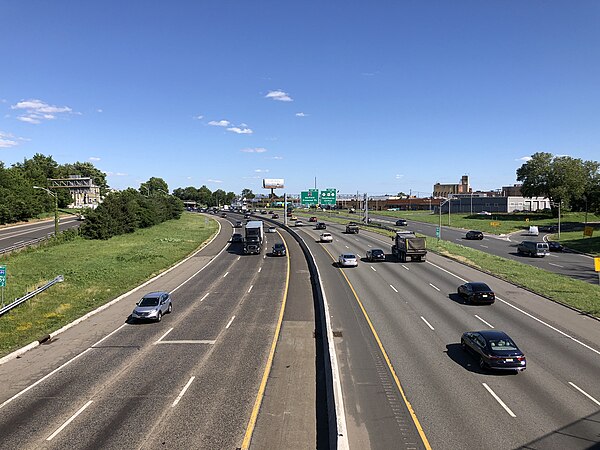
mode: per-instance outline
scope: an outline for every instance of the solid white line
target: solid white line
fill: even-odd
[[[206,293],[199,301],[202,302],[205,298],[206,300],[206,298],[209,294],[210,293]]]
[[[430,283],[429,284],[429,285],[438,291],[439,291],[441,290],[434,285]]]
[[[398,291],[394,286],[390,284],[390,286],[397,294],[398,292]]]
[[[125,323],[119,327],[101,339],[91,346],[92,348],[96,346],[112,335],[117,332],[124,327],[128,325],[129,324]]]
[[[402,265],[403,268],[407,270],[410,270],[409,267],[405,266],[407,265]]]
[[[230,320],[228,324],[227,324],[225,328],[228,329],[232,323],[235,318],[235,316],[233,316]]]
[[[228,274],[230,272],[226,272],[223,276],[224,279]]]
[[[551,325],[532,315],[512,304],[496,296],[496,299],[513,308],[525,315],[544,325],[549,328],[566,337],[599,355],[600,355],[600,351],[586,344],[564,332]]]
[[[77,355],[70,360],[66,362],[62,365],[46,375],[31,385],[19,392],[17,394],[0,404],[0,409],[12,401],[36,386],[51,376],[65,367],[69,364],[93,349],[89,347],[81,353]]]
[[[216,341],[214,340],[174,340],[170,341],[162,341],[156,343],[158,344],[209,344],[214,345]]]
[[[67,426],[80,414],[94,401],[90,400],[83,406],[60,427],[45,440],[50,441],[57,435]]]
[[[482,383],[485,388],[508,413],[512,418],[516,417],[516,416],[512,411],[495,393],[486,383]]]
[[[558,264],[552,263],[547,263],[550,265],[561,268],[564,268],[564,266]]]
[[[495,327],[493,326],[489,323],[483,319],[479,316],[478,315],[474,315],[474,316],[485,324],[489,327],[493,329]]]
[[[572,382],[568,382],[571,386],[578,390],[578,391],[584,395],[593,402],[599,406],[600,406],[600,402],[594,398],[586,392],[577,386],[573,383]]]
[[[262,265],[260,268],[259,266],[258,273],[260,273],[262,269]]]
[[[195,378],[195,376],[192,376],[175,400],[172,405],[172,407],[175,407],[179,402],[191,384]]]
[[[173,329],[173,327],[171,328],[158,339],[154,344],[157,344],[161,342],[163,338],[164,339]]]
[[[252,291],[253,286],[254,285],[251,285],[247,292],[250,293],[251,289]]]
[[[421,318],[427,325],[431,330],[434,330],[434,327],[422,316],[420,316]]]
[[[375,271],[376,273],[376,269],[372,266],[370,266],[371,270]]]

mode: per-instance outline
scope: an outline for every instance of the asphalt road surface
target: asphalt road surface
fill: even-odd
[[[208,247],[182,265],[90,319],[60,335],[56,341],[39,347],[0,367],[0,379],[3,387],[0,396],[0,449],[67,448],[235,448],[240,446],[253,408],[280,312],[286,285],[287,259],[270,257],[266,254],[247,256],[241,255],[241,244],[227,244],[231,231],[230,227]],[[142,293],[155,290],[166,290],[172,293],[174,310],[159,323],[124,323]],[[267,237],[267,249],[274,238]]]
[[[401,386],[431,447],[437,449],[476,448],[532,448],[581,449],[600,444],[600,387],[597,382],[600,371],[600,322],[582,315],[488,275],[430,253],[425,263],[399,263],[391,261],[389,240],[361,230],[359,235],[345,235],[340,225],[329,225],[327,231],[335,235],[333,244],[316,243],[319,232],[308,226],[298,228],[315,254],[324,282],[334,329],[341,337],[335,342],[338,353],[351,448],[403,448],[424,446],[424,440],[415,435],[410,416],[404,413]],[[465,331],[493,328],[507,332],[527,355],[527,370],[517,375],[480,370],[477,360],[460,349],[460,336]],[[494,305],[478,306],[467,305],[455,294],[458,285],[466,281],[485,281],[494,289],[498,298]],[[351,252],[364,257],[368,248],[383,248],[389,261],[378,263],[359,262],[359,267],[339,269],[333,266],[340,252]],[[394,382],[390,369],[373,342],[376,333],[398,378],[398,386]],[[367,316],[373,328],[364,325]]]
[[[14,226],[9,226],[4,228],[0,228],[0,251],[15,245],[21,244],[25,245],[31,241],[54,234],[54,220],[49,220]],[[82,223],[73,217],[62,217],[59,222],[59,229],[62,231],[78,226]]]

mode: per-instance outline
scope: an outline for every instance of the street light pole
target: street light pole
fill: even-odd
[[[37,186],[33,186],[34,189],[40,189],[45,191],[50,195],[54,197],[54,219],[55,237],[58,237],[59,229],[58,207],[58,198],[57,194],[53,192],[46,188]]]

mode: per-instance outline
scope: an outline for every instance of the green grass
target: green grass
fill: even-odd
[[[594,230],[592,237],[587,237],[583,236],[583,231],[579,231],[561,232],[560,240],[558,238],[558,234],[552,234],[552,240],[558,241],[568,248],[596,256],[600,256],[600,224],[596,224],[592,226]]]
[[[218,226],[214,220],[205,221],[204,216],[186,213],[178,220],[172,220],[148,229],[139,230],[131,234],[115,237],[106,241],[92,241],[78,237],[71,241],[27,250],[0,258],[0,264],[7,265],[7,286],[4,293],[5,304],[46,283],[58,275],[64,275],[65,281],[52,287],[11,311],[0,318],[0,356],[4,355],[58,329],[77,318],[120,295],[163,271],[191,253],[216,233]]]
[[[428,250],[478,269],[555,301],[572,307],[586,313],[600,318],[600,286],[577,280],[515,261],[486,253],[478,250],[448,241],[439,241],[433,237],[426,237]],[[301,217],[316,215],[320,219],[343,224],[347,224],[349,220],[341,215],[309,212],[296,214]],[[394,232],[361,225],[361,227],[388,237],[392,237]],[[397,217],[411,218],[406,214],[402,214]],[[600,237],[586,238],[588,242],[592,239],[600,239]],[[568,233],[561,233],[561,238],[568,236]],[[576,232],[577,236],[581,239],[581,232]]]

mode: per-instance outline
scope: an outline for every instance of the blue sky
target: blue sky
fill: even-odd
[[[284,178],[289,194],[313,187],[316,176],[318,188],[334,187],[345,193],[395,194],[400,191],[429,195],[435,182],[457,182],[467,173],[474,189],[493,189],[516,182],[515,172],[526,157],[540,150],[590,160],[600,160],[600,3],[596,1],[332,1],[169,1],[46,2],[13,0],[0,3],[0,159],[9,165],[42,152],[60,163],[88,161],[109,174],[108,183],[115,188],[137,187],[152,176],[164,178],[170,188],[207,185],[212,190],[263,192],[261,178]]]

